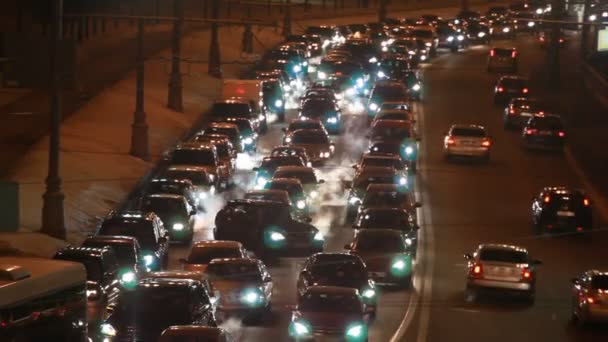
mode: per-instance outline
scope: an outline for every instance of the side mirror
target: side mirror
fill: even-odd
[[[188,263],[186,259],[184,258],[180,258],[178,259],[179,263],[186,264]]]
[[[326,182],[324,181],[326,180],[320,179],[318,180],[318,184],[322,184]]]
[[[422,203],[418,202],[415,202],[414,206],[417,208],[418,208],[422,207]]]
[[[465,252],[464,257],[466,260],[470,260],[474,258],[473,257],[471,254],[468,253],[466,253]]]

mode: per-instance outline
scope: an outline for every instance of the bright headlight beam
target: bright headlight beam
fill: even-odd
[[[363,291],[362,296],[368,298],[373,298],[376,294],[374,290],[372,289],[367,289]]]
[[[363,326],[359,324],[353,326],[348,329],[346,334],[348,337],[359,338],[363,333]]]
[[[306,206],[306,202],[303,200],[298,200],[296,204],[297,208],[300,209],[304,209]]]
[[[317,241],[324,241],[324,236],[322,232],[317,232],[314,237],[314,240]]]
[[[310,333],[310,332],[307,326],[302,323],[298,322],[294,322],[293,326],[294,328],[294,332],[298,335],[306,335]]]
[[[281,233],[277,232],[272,232],[270,236],[270,239],[274,241],[281,241],[285,240],[285,236]]]
[[[174,225],[173,223],[172,229],[176,231],[182,231],[184,228],[184,224],[180,223],[175,223]]]

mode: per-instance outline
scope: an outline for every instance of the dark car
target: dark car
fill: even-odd
[[[535,115],[529,119],[522,132],[522,142],[524,147],[528,149],[538,149],[562,151],[565,142],[566,136],[561,118],[557,115],[547,114]]]
[[[274,147],[270,154],[271,157],[280,156],[292,156],[296,155],[302,158],[306,166],[310,167],[312,164],[309,158],[305,148],[296,146],[282,145]]]
[[[148,184],[145,190],[145,194],[171,194],[183,196],[188,202],[188,204],[194,208],[198,208],[200,198],[197,194],[197,190],[196,189],[190,180],[186,179],[158,178],[153,178]]]
[[[208,127],[204,129],[202,133],[203,135],[214,134],[219,134],[227,136],[230,140],[233,146],[239,151],[245,151],[244,137],[242,135],[237,124],[225,122],[215,122],[211,123]]]
[[[374,317],[376,313],[377,295],[378,295],[375,283],[368,275],[366,266],[361,258],[355,255],[344,253],[317,253],[310,257],[306,260],[302,269],[299,274],[297,282],[297,290],[298,298],[302,298],[307,291],[312,286],[338,286],[358,289],[365,306],[365,311]]]
[[[509,102],[511,98],[518,97],[528,97],[529,95],[528,80],[522,77],[518,76],[503,76],[498,79],[495,85],[494,90],[494,103],[503,105]]]
[[[524,126],[529,120],[532,117],[536,114],[543,114],[547,109],[547,105],[535,99],[525,98],[512,98],[508,105],[505,108],[503,119],[505,129],[516,128],[520,128]]]
[[[373,145],[376,141],[391,142],[400,146],[398,153],[408,164],[411,171],[415,173],[417,171],[418,149],[418,139],[415,133],[412,121],[396,120],[379,120],[372,126],[370,134],[370,145]]]
[[[294,212],[297,214],[301,214],[306,215],[309,213],[309,209],[308,200],[304,191],[304,189],[301,183],[298,179],[290,178],[274,178],[264,184],[264,189],[273,190],[281,190],[286,191],[289,195],[291,202],[295,207]]]
[[[276,114],[279,122],[283,122],[285,119],[285,110],[287,98],[286,97],[286,91],[282,82],[278,79],[268,79],[263,82],[262,88],[264,105],[269,108],[271,112]]]
[[[310,119],[317,119],[322,121],[328,132],[334,134],[339,134],[342,128],[341,111],[337,104],[332,99],[326,98],[312,98],[303,102],[299,117],[303,119],[305,118]]]
[[[141,210],[147,212],[153,212],[159,216],[163,222],[164,226],[168,229],[171,240],[186,242],[191,242],[193,237],[195,218],[197,214],[197,210],[190,206],[183,196],[168,194],[153,194],[145,197],[142,200]]]
[[[160,218],[155,213],[147,213],[135,211],[131,211],[121,213],[111,212],[98,229],[96,235],[104,236],[111,235],[111,236],[122,235],[136,237],[142,249],[144,264],[148,270],[160,270],[168,265],[169,236]]]
[[[119,269],[119,273],[124,274],[131,271],[137,280],[147,271],[144,264],[142,251],[136,238],[129,236],[91,236],[84,240],[81,247],[96,248],[110,247],[115,253]]]
[[[208,168],[199,166],[179,165],[173,165],[161,172],[161,176],[170,179],[186,179],[191,181],[195,188],[197,197],[199,198],[199,204],[204,208],[203,200],[215,194],[216,190],[215,183],[216,185],[214,174],[208,172]]]
[[[296,308],[292,313],[291,322],[288,329],[289,335],[293,340],[298,341],[314,340],[316,336],[322,336],[330,340],[368,342],[368,324],[372,318],[364,310],[364,305],[358,290],[352,288],[328,286],[311,286],[302,297]]]
[[[415,217],[416,215],[416,208],[422,207],[422,203],[416,202],[413,191],[404,188],[400,186],[391,184],[370,184],[362,200],[359,210],[363,211],[369,208],[390,208],[403,209]]]
[[[398,170],[403,170],[407,171],[407,167],[403,161],[399,156],[394,154],[372,153],[364,153],[357,164],[352,165],[352,168],[356,170],[362,169],[369,166],[392,167]]]
[[[422,91],[422,82],[419,78],[416,72],[412,70],[408,70],[402,74],[401,78],[405,86],[406,86],[409,98],[417,101],[421,101]]]
[[[213,311],[213,306],[210,302],[203,285],[200,281],[185,279],[144,279],[139,281],[134,289],[121,296],[117,304],[112,309],[112,314],[100,327],[99,340],[108,341],[157,341],[162,331],[171,326],[178,325],[188,325],[217,326]]]
[[[369,120],[373,118],[383,102],[402,101],[407,101],[408,97],[407,94],[407,90],[401,82],[384,81],[380,82],[377,82],[370,93],[370,95],[367,107]]]
[[[410,287],[413,273],[413,256],[406,242],[402,232],[398,230],[388,229],[361,229],[355,236],[352,242],[344,247],[352,254],[357,255],[362,258],[366,265],[370,276],[378,285],[395,285],[403,287]]]
[[[417,251],[418,237],[418,233],[419,227],[416,222],[416,213],[400,207],[369,207],[361,208],[352,227],[359,231],[365,229],[369,230],[380,229],[390,229],[399,231],[402,233],[408,252],[415,256]]]
[[[518,69],[518,54],[516,48],[511,48],[495,47],[490,50],[488,60],[487,71],[490,72],[497,70],[500,70],[512,73],[516,73]]]
[[[409,58],[403,55],[397,54],[385,54],[379,58],[378,63],[375,70],[375,75],[376,80],[384,80],[401,81],[405,72],[411,69],[411,66],[409,62]]]
[[[240,140],[242,144],[243,151],[248,152],[257,152],[258,134],[256,133],[250,120],[246,118],[226,118],[225,122],[229,123],[234,124],[238,127],[240,135]]]
[[[230,178],[236,169],[237,149],[230,140],[228,136],[221,134],[210,134],[202,134],[196,135],[193,139],[193,141],[214,146],[217,152],[218,161],[226,170]]]
[[[347,206],[347,219],[352,220],[356,215],[361,202],[365,195],[370,184],[393,184],[398,185],[406,189],[408,181],[406,172],[397,170],[392,167],[387,167],[369,166],[358,171],[355,175],[349,190]]]
[[[589,270],[583,273],[578,277],[572,279],[572,301],[572,319],[578,328],[585,328],[588,323],[600,323],[605,324],[608,320],[606,313],[606,300],[608,296],[608,272],[595,269]]]
[[[592,216],[592,208],[590,200],[582,190],[563,187],[546,187],[540,193],[533,197],[532,208],[532,221],[537,232],[557,232],[562,231],[583,232],[591,230],[593,225]]]
[[[52,259],[82,263],[85,267],[87,276],[87,298],[89,302],[89,307],[88,311],[90,314],[89,320],[93,321],[96,319],[106,319],[105,307],[109,305],[115,304],[122,291],[123,286],[130,287],[136,280],[132,272],[126,271],[119,273],[119,269],[115,254],[113,250],[109,248],[68,247],[58,251]]]
[[[474,43],[489,44],[491,39],[490,32],[490,28],[485,24],[480,23],[476,22],[468,23],[466,31],[467,33],[467,41]]]
[[[239,241],[248,249],[253,251],[257,255],[261,257],[294,256],[307,256],[313,253],[322,251],[324,246],[324,236],[318,229],[307,223],[296,220],[292,218],[289,205],[284,203],[271,201],[231,200],[217,214],[215,219],[216,229],[215,239]]]
[[[258,188],[263,188],[267,182],[271,180],[277,168],[281,166],[305,166],[305,164],[301,157],[297,155],[283,155],[279,156],[271,156],[263,158],[261,163],[259,167],[256,167],[252,170],[256,171],[256,175],[255,186]]]
[[[466,47],[466,36],[462,32],[458,32],[457,30],[450,26],[441,26],[437,28],[438,42],[438,47],[443,48],[450,49],[451,52],[457,52],[461,48]]]

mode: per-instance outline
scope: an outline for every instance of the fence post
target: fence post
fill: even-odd
[[[285,12],[283,30],[283,35],[286,39],[290,34],[291,36],[291,0],[286,0],[285,8]]]
[[[145,70],[144,49],[144,20],[139,18],[138,25],[137,48],[136,88],[136,105],[132,127],[130,154],[147,161],[149,156],[148,147],[148,127],[146,121],[146,114],[144,110],[144,74]]]
[[[221,62],[219,42],[218,35],[218,25],[217,21],[211,21],[211,37],[209,53],[209,59],[208,74],[215,77],[220,78],[222,77]],[[219,17],[219,0],[212,0],[212,19],[217,20]]]

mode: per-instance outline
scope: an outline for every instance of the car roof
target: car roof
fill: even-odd
[[[138,281],[137,287],[156,288],[181,287],[187,287],[193,285],[199,281],[191,279],[169,278],[143,278]]]
[[[341,295],[345,295],[358,296],[358,290],[354,288],[343,287],[335,286],[311,286],[306,290],[306,294],[326,294]]]
[[[183,336],[201,338],[209,338],[213,340],[220,337],[226,331],[222,328],[197,325],[180,325],[178,326],[171,326],[167,328],[163,331],[162,336]]]
[[[388,207],[372,207],[370,208],[366,208],[361,212],[364,214],[368,214],[376,212],[384,213],[389,212],[396,213],[396,212],[404,214],[409,214],[407,210],[402,208]]]
[[[165,183],[178,184],[191,185],[192,183],[190,180],[186,179],[165,178],[164,178],[155,178],[149,181],[152,183]]]
[[[545,192],[550,192],[554,194],[566,195],[571,194],[575,194],[584,195],[585,193],[582,189],[568,188],[570,187],[560,186],[553,186],[551,187],[544,187],[543,190]]]
[[[367,235],[378,235],[402,237],[403,233],[402,231],[394,229],[384,228],[375,228],[371,229],[359,229],[355,238],[360,237]],[[381,248],[381,246],[378,247]]]
[[[385,175],[393,175],[398,172],[392,167],[384,166],[366,166],[359,171],[355,177],[363,175],[376,175],[380,174]]]
[[[283,190],[273,189],[261,189],[257,190],[251,190],[246,192],[246,196],[248,194],[258,194],[262,195],[265,194],[282,195],[286,195],[288,194],[287,191]]]
[[[164,199],[179,200],[184,198],[184,196],[175,194],[161,193],[157,194],[151,194],[144,196],[147,198],[159,198]]]
[[[91,236],[86,238],[83,243],[84,244],[89,241],[93,242],[116,243],[132,244],[136,244],[138,240],[136,239],[138,238],[130,236],[112,235],[97,235],[95,236]]]
[[[292,132],[293,135],[302,134],[318,135],[322,135],[326,136],[327,134],[327,132],[325,130],[321,129],[314,129],[310,128],[312,129],[298,129]]]
[[[202,241],[198,241],[193,244],[192,249],[197,248],[205,248],[209,247],[218,248],[241,248],[243,247],[241,243],[237,241],[223,240],[204,240]]]
[[[261,264],[262,262],[261,261],[257,259],[247,258],[216,258],[211,260],[209,264],[239,264],[256,265],[256,266]]]
[[[126,219],[134,221],[153,221],[157,217],[155,213],[150,212],[136,211],[132,211],[116,212],[112,211],[108,216],[105,221],[123,220]]]
[[[238,130],[238,126],[236,124],[223,121],[219,122],[214,122],[210,123],[208,127],[211,128],[226,128]]]
[[[184,165],[172,165],[167,168],[168,171],[184,171],[203,172],[207,172],[207,168],[205,167],[200,166]]]
[[[386,80],[380,80],[382,81],[377,81],[374,86],[374,88],[379,87],[397,87],[404,88],[404,85],[401,83],[396,81]]]
[[[392,154],[372,154],[368,152],[369,153],[364,153],[362,156],[363,159],[384,159],[401,160],[401,159],[398,155]]]
[[[190,271],[176,270],[170,270],[168,271],[164,271],[150,272],[145,274],[142,278],[162,279],[166,278],[181,279],[203,280],[206,276],[199,272]]]
[[[518,80],[527,81],[529,80],[525,77],[516,75],[504,75],[499,78],[499,80],[500,82],[504,80]]]
[[[528,252],[525,248],[513,245],[504,244],[490,243],[486,243],[484,244],[480,244],[477,249],[484,250],[489,250],[487,249],[496,250],[512,251],[517,252],[528,253]]]
[[[354,260],[361,261],[360,257],[356,255],[348,253],[342,252],[321,252],[319,253],[314,254],[309,258],[316,260],[328,260],[326,259],[335,260]]]
[[[389,127],[398,127],[411,128],[412,126],[412,122],[408,120],[378,120],[374,125],[374,127],[388,126]]]
[[[498,46],[490,48],[494,50],[516,51],[518,49],[515,47],[507,47],[501,46]]]
[[[302,166],[279,166],[275,171],[275,172],[279,171],[294,172],[300,172],[305,171],[314,173],[314,168],[310,167]]]
[[[65,247],[57,252],[57,255],[65,256],[70,257],[84,257],[97,258],[101,258],[104,253],[107,253],[111,250],[108,248],[78,247]]]
[[[299,179],[295,178],[274,178],[270,180],[269,183],[285,183],[295,185],[301,185],[301,183]]]

